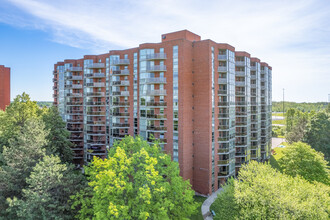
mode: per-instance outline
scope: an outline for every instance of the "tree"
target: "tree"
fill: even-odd
[[[48,140],[48,144],[46,146],[46,150],[48,155],[58,155],[64,163],[65,162],[72,162],[73,153],[70,147],[73,145],[69,140],[70,133],[68,132],[66,128],[66,124],[61,117],[58,112],[57,108],[53,107],[51,108],[46,110],[42,116],[42,118],[45,123],[45,129],[49,130],[49,133],[46,139]]]
[[[234,184],[234,179],[232,178],[228,180],[228,181],[223,187],[223,191],[219,193],[217,198],[212,205],[210,209],[214,211],[216,214],[216,216],[214,216],[214,219],[219,219],[223,220],[232,219],[237,219],[239,215],[239,208],[236,202],[234,195],[235,191]]]
[[[330,188],[322,183],[310,183],[299,176],[293,177],[281,173],[272,168],[269,164],[263,164],[252,161],[248,165],[244,165],[239,172],[238,179],[230,182],[228,188],[225,187],[225,194],[220,194],[211,208],[215,210],[231,210],[234,206],[234,212],[232,215],[227,211],[227,216],[222,216],[221,212],[216,211],[216,215],[214,219],[299,219],[328,219],[330,196],[329,198]],[[231,200],[229,202],[219,203],[225,199]],[[234,218],[225,218],[229,216]]]
[[[39,119],[33,119],[33,118],[26,121],[18,136],[9,140],[9,147],[4,147],[2,156],[2,160],[3,164],[0,169],[0,213],[5,210],[7,206],[4,200],[8,197],[21,197],[21,190],[27,186],[26,179],[30,174],[33,168],[45,155],[45,149],[42,147],[47,144],[46,137],[49,133],[44,130],[44,123]]]
[[[302,176],[302,177],[310,182],[317,181],[329,185],[330,183],[329,175],[329,171],[327,165],[327,161],[324,160],[324,155],[321,153],[313,149],[307,144],[300,142],[292,144],[286,147],[282,150],[282,157],[278,161],[278,162],[283,173],[294,177],[298,175]]]
[[[308,143],[310,145],[316,150],[321,152],[325,155],[325,159],[330,162],[330,113],[322,112],[318,112],[311,117],[310,122],[307,128],[306,133],[304,137],[304,142]]]
[[[18,95],[11,104],[7,107],[5,112],[2,116],[0,122],[0,127],[2,131],[0,133],[0,153],[2,153],[3,146],[9,146],[9,139],[14,139],[19,135],[21,130],[24,126],[27,120],[40,117],[43,111],[43,110],[39,108],[36,102],[30,100],[29,94],[23,93],[22,95]]]
[[[88,209],[92,210],[93,218],[98,219],[186,219],[195,212],[198,204],[194,202],[193,196],[194,194],[188,181],[184,181],[179,175],[178,163],[171,161],[170,155],[162,154],[157,144],[150,145],[139,137],[135,138],[127,137],[120,142],[116,142],[109,152],[108,159],[102,160],[95,157],[91,165],[86,168],[86,173],[89,177],[89,185],[93,189],[91,197],[87,197],[86,201],[81,202],[76,200],[75,206],[82,205],[79,216],[82,220],[84,214],[88,213]],[[86,207],[86,205],[91,204],[91,207]]]
[[[75,216],[68,202],[70,196],[76,193],[85,186],[85,181],[80,171],[75,173],[73,165],[62,164],[60,158],[57,156],[45,156],[33,169],[30,176],[28,177],[26,181],[28,185],[23,191],[23,195],[21,199],[16,198],[8,199],[10,210],[17,213],[17,219],[29,219],[33,220],[44,219],[71,219]]]

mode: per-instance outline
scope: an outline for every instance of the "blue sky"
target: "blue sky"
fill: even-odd
[[[80,58],[86,54],[95,54],[108,52],[109,50],[135,47],[144,42],[159,42],[161,34],[178,30],[187,29],[199,35],[204,39],[211,39],[220,43],[229,43],[239,50],[247,51],[253,56],[259,57],[263,61],[268,62],[273,68],[273,100],[282,100],[282,89],[285,88],[286,100],[301,102],[327,101],[330,88],[330,1],[326,0],[234,0],[201,1],[193,0],[168,0],[164,1],[144,0],[97,0],[0,0],[0,63],[12,68],[12,98],[24,91],[30,94],[33,100],[52,100],[52,70],[55,62],[70,58]]]

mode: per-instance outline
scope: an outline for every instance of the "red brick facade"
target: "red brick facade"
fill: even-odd
[[[10,68],[8,68],[2,65],[0,65],[0,110],[5,110],[5,109],[10,103]]]

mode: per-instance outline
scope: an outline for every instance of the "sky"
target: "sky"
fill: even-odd
[[[186,29],[199,35],[204,39],[210,39],[219,43],[228,43],[235,47],[236,51],[248,51],[252,57],[257,57],[273,66],[273,100],[278,101],[282,100],[284,88],[286,101],[307,102],[327,101],[330,93],[330,0],[224,0],[168,0],[164,1],[148,0],[0,0],[0,65],[11,67],[11,99],[24,92],[28,93],[33,100],[44,101],[52,101],[52,73],[54,64],[65,59],[78,59],[87,54],[98,54],[105,53],[110,50],[131,48],[147,42],[161,42],[161,34]]]

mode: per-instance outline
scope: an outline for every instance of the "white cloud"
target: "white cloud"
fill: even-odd
[[[188,29],[200,35],[204,38],[211,39],[217,42],[225,42],[233,45],[238,50],[245,50],[273,66],[273,96],[275,101],[281,99],[281,92],[283,87],[287,89],[291,100],[302,101],[308,97],[312,100],[325,100],[330,91],[326,84],[330,84],[328,67],[330,55],[329,25],[330,15],[330,6],[323,1],[311,0],[298,0],[286,1],[282,0],[264,1],[256,0],[248,1],[242,0],[232,1],[228,0],[220,1],[212,0],[208,1],[186,0],[176,1],[172,0],[162,1],[147,0],[143,1],[97,0],[72,1],[64,0],[50,1],[32,0],[6,0],[11,4],[28,14],[28,19],[23,19],[16,15],[0,14],[0,21],[13,24],[17,22],[22,26],[26,25],[47,31],[51,31],[56,42],[76,47],[87,48],[96,53],[102,53],[112,49],[135,47],[144,42],[159,42],[161,34],[183,29]]]

